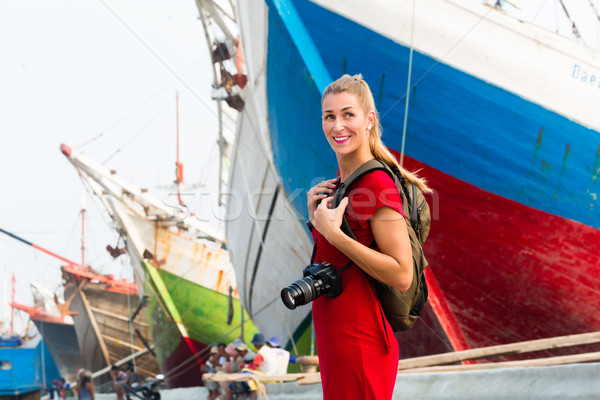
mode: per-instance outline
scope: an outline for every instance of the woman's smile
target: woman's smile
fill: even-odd
[[[349,136],[334,136],[333,139],[334,139],[336,143],[344,143],[351,137]]]

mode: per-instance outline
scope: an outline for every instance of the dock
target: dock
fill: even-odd
[[[484,400],[488,399],[535,400],[555,400],[570,399],[581,400],[598,398],[600,391],[600,363],[586,363],[538,367],[501,368],[497,369],[404,374],[398,373],[393,400]],[[317,384],[309,385],[300,385],[294,382],[267,384],[267,397],[262,397],[269,400],[322,400],[321,386]],[[161,400],[197,400],[207,398],[208,393],[205,387],[194,387],[161,391]],[[114,400],[114,393],[96,395],[97,400]]]

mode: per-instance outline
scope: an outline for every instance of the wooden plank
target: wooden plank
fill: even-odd
[[[302,378],[306,378],[308,376],[318,375],[320,378],[320,373],[294,373],[282,375],[267,375],[243,373],[223,374],[210,374],[206,373],[202,375],[205,382],[213,381],[218,382],[236,381],[237,382],[253,380],[257,380],[261,382],[286,382],[295,381]]]
[[[467,371],[491,369],[503,368],[526,367],[546,366],[570,364],[575,363],[580,363],[600,360],[600,352],[588,353],[553,357],[514,361],[490,363],[468,364],[460,365],[435,366],[402,370],[397,373],[401,374],[446,372],[461,371]]]
[[[103,338],[112,342],[118,344],[123,347],[127,347],[127,348],[136,350],[137,351],[143,350],[144,348],[135,345],[118,339],[107,335],[102,335]]]
[[[100,330],[93,314],[91,311],[91,307],[86,297],[85,290],[81,290],[79,293],[85,308],[86,312],[91,323],[93,329],[98,341],[99,345],[107,366],[111,365],[109,356],[108,351],[101,334]]]
[[[116,319],[120,320],[129,324],[130,320],[127,317],[120,315],[95,307],[91,307],[92,311],[96,313],[100,314]],[[134,325],[139,325],[145,328],[148,328],[148,324],[144,322],[140,321],[134,323]]]
[[[589,353],[526,360],[492,363],[426,367],[410,369],[399,371],[398,374],[449,372],[468,371],[504,368],[548,366],[587,362],[600,360],[600,352]],[[299,385],[312,384],[316,384],[321,382],[320,373],[298,373],[282,375],[256,375],[244,373],[238,373],[234,374],[204,374],[202,379],[206,382],[213,381],[219,382],[234,381],[243,381],[256,380],[264,383],[297,381]]]
[[[150,349],[144,349],[126,357],[118,361],[114,362],[114,365],[118,366],[122,365],[135,358],[141,357],[142,356],[147,353],[152,349],[154,348],[154,344]],[[111,368],[111,364],[108,364],[108,366],[102,369],[92,373],[92,379],[94,379],[99,376],[100,376],[109,372]]]
[[[600,343],[600,332],[588,333],[549,338],[488,347],[420,357],[400,360],[398,370],[411,369],[446,364],[470,360],[517,354],[575,346],[587,344]]]

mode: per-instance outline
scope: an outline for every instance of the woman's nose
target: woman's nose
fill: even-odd
[[[336,131],[340,131],[344,129],[344,125],[342,120],[338,118],[334,122],[334,126],[336,130]]]

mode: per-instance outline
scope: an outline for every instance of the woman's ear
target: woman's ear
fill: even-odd
[[[367,115],[369,129],[375,125],[376,121],[375,113],[374,111],[370,111]]]

